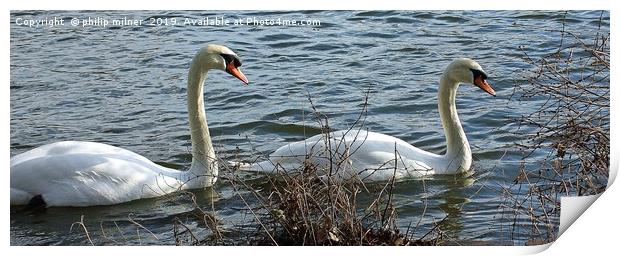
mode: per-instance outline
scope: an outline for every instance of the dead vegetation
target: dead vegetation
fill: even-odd
[[[438,229],[430,231],[436,236],[427,235],[421,238],[415,239],[409,235],[409,228],[403,233],[396,224],[397,213],[392,203],[391,192],[394,185],[393,180],[386,184],[379,192],[377,197],[368,205],[363,206],[359,204],[358,196],[362,193],[368,192],[361,182],[328,180],[318,176],[316,166],[306,165],[303,172],[292,174],[283,174],[276,178],[270,178],[267,196],[259,196],[262,203],[262,213],[260,218],[263,225],[262,230],[258,230],[256,238],[249,244],[264,245],[435,245],[439,242],[440,233]]]
[[[559,222],[561,196],[580,196],[601,193],[606,189],[609,172],[610,144],[610,56],[609,29],[604,24],[602,11],[598,30],[593,37],[583,38],[583,34],[562,29],[556,32],[560,37],[557,51],[538,57],[533,57],[528,54],[528,49],[523,48],[524,60],[532,68],[525,73],[526,82],[518,85],[511,100],[525,104],[533,98],[544,102],[530,114],[523,116],[518,122],[520,126],[518,132],[525,138],[518,145],[524,154],[519,175],[514,178],[514,185],[504,189],[504,214],[511,221],[513,240],[525,239],[533,243],[549,242],[555,240]],[[531,156],[545,159],[540,162],[531,162]]]

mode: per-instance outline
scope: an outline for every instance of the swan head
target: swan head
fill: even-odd
[[[228,73],[242,81],[246,84],[250,83],[249,82],[245,75],[241,72],[239,68],[242,64],[237,54],[225,46],[213,44],[209,44],[201,49],[198,53],[196,58],[198,62],[202,64],[207,69],[216,69],[224,71]]]
[[[478,87],[493,96],[497,96],[494,90],[491,86],[486,80],[487,76],[481,66],[475,61],[471,59],[465,58],[460,58],[453,61],[448,67],[445,74],[451,79],[460,83],[465,83],[472,84]]]

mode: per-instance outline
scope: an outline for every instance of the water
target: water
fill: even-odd
[[[431,152],[444,153],[445,144],[436,106],[436,92],[440,74],[453,58],[472,57],[483,66],[499,97],[492,97],[472,86],[464,85],[459,89],[457,108],[474,154],[474,174],[465,176],[438,176],[398,183],[394,196],[401,227],[417,223],[426,207],[418,233],[424,234],[433,222],[446,218],[441,227],[453,242],[493,244],[514,243],[523,244],[522,240],[513,241],[508,226],[514,220],[502,215],[500,194],[503,187],[510,187],[517,172],[522,153],[513,145],[521,139],[509,131],[516,128],[515,119],[542,103],[536,100],[519,104],[508,101],[514,86],[522,80],[521,70],[525,67],[519,47],[524,46],[532,57],[557,49],[564,12],[500,11],[431,12],[383,11],[204,12],[192,11],[146,12],[62,12],[23,11],[11,13],[11,90],[11,156],[54,141],[69,140],[99,141],[132,150],[158,163],[175,168],[187,168],[191,160],[186,108],[186,79],[189,63],[198,48],[208,43],[225,44],[239,54],[244,64],[242,69],[251,82],[249,87],[223,73],[211,72],[206,84],[206,110],[213,139],[222,158],[233,159],[236,154],[244,160],[266,155],[285,143],[300,140],[320,132],[311,112],[307,94],[311,95],[317,108],[329,117],[332,129],[345,129],[355,121],[361,110],[365,90],[370,90],[368,115],[365,124],[370,130],[395,136]],[[203,236],[208,232],[187,216],[192,206],[187,196],[180,194],[163,198],[142,200],[115,206],[79,208],[51,208],[42,215],[11,210],[11,245],[88,244],[79,226],[69,227],[83,216],[95,244],[174,244],[173,223],[180,219]],[[234,26],[202,27],[198,26],[72,27],[67,22],[72,18],[102,17],[107,19],[134,18],[148,22],[149,18],[199,19],[217,16],[233,20],[238,18],[320,20],[320,26]],[[245,207],[227,183],[221,182],[213,190],[197,191],[199,205],[209,208],[213,205],[224,222],[226,238],[235,239],[234,225],[252,219],[241,210]],[[601,11],[570,12],[565,21],[567,30],[577,31],[587,38],[596,32]],[[16,25],[15,19],[39,19],[53,16],[66,19],[65,26],[32,28]],[[153,232],[157,238],[131,223],[130,219],[138,222]],[[603,16],[603,25],[609,28],[609,15],[607,11]]]

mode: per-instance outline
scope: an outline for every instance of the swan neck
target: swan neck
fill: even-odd
[[[192,179],[196,179],[189,182],[194,187],[203,187],[212,185],[215,181],[217,174],[217,164],[215,160],[215,155],[208,127],[204,104],[204,81],[206,80],[208,68],[201,65],[199,56],[195,56],[190,68],[188,80],[187,94],[188,106],[189,123],[191,135],[192,151],[192,163],[189,174],[193,175]]]
[[[465,171],[469,169],[471,165],[471,150],[466,136],[458,116],[455,102],[458,87],[460,83],[448,77],[447,72],[442,75],[440,82],[440,86],[438,96],[438,105],[440,116],[446,139],[447,149],[445,156],[448,164],[444,171],[448,173],[455,173],[461,171]]]

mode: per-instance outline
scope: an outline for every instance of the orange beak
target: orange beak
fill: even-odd
[[[477,76],[474,81],[474,85],[478,86],[480,88],[486,92],[493,96],[496,96],[496,94],[494,90],[491,86],[486,80],[481,77],[483,76]]]
[[[250,83],[249,82],[245,75],[231,62],[232,63],[228,63],[226,67],[226,71],[230,74],[234,76],[245,83],[246,85]]]

